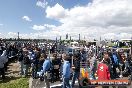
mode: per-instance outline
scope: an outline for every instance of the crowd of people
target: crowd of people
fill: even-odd
[[[56,81],[62,81],[63,88],[74,88],[76,78],[77,79],[78,79],[79,88],[82,86],[79,78],[81,69],[83,66],[79,63],[83,62],[85,63],[87,68],[89,72],[89,79],[94,80],[98,79],[103,80],[108,80],[112,79],[121,78],[124,76],[130,76],[132,72],[131,70],[132,70],[131,66],[132,64],[131,59],[131,55],[129,50],[124,50],[101,48],[94,45],[88,46],[81,46],[80,49],[75,52],[71,54],[68,53],[63,50],[61,51],[56,49],[56,44],[52,44],[48,49],[46,45],[39,45],[30,43],[18,44],[19,43],[10,44],[3,42],[0,46],[0,73],[2,77],[2,79],[5,79],[5,71],[7,71],[7,69],[8,63],[13,61],[14,60],[19,62],[20,66],[20,75],[22,76],[26,76],[30,75],[34,79],[40,78],[41,81],[45,80],[46,86],[48,88],[49,88],[50,84],[49,81],[52,83]],[[70,84],[69,80],[72,80],[71,84]],[[50,76],[47,75],[51,74],[50,75]]]

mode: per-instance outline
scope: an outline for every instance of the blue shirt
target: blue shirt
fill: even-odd
[[[3,53],[0,57],[0,68],[4,68],[4,64],[9,61],[8,60],[8,59],[6,55],[6,51],[3,51]]]
[[[66,78],[70,78],[70,65],[69,61],[64,61],[63,68],[63,77]]]
[[[44,64],[43,62],[43,67],[42,74],[49,70],[50,68],[50,60],[49,59],[45,59]]]

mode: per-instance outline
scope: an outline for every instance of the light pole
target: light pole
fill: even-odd
[[[19,31],[18,33],[18,41],[19,39]]]
[[[79,35],[79,42],[80,40],[80,33]]]

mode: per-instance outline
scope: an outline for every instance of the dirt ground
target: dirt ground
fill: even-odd
[[[9,77],[19,77],[20,75],[19,76],[20,68],[19,62],[13,62],[9,64],[8,67],[7,71],[6,72],[6,76]]]

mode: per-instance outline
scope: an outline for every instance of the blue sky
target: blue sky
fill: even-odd
[[[3,27],[0,27],[0,32],[4,33],[13,32],[17,32],[19,31],[21,33],[30,33],[35,32],[31,27],[35,24],[39,25],[43,24],[47,24],[60,25],[60,23],[55,20],[52,20],[45,17],[46,13],[45,14],[45,9],[42,8],[37,6],[36,5],[37,0],[1,0],[0,3],[0,24],[3,24]],[[77,5],[83,5],[87,4],[88,0],[47,0],[49,4],[49,6],[53,6],[57,3],[61,4],[64,8],[71,8]],[[23,16],[28,16],[33,21],[29,22],[28,22],[22,19]],[[41,0],[39,1],[44,1],[42,0]]]
[[[21,36],[21,38],[45,38],[56,39],[56,37],[58,37],[62,36],[63,39],[67,33],[74,39],[78,38],[78,34],[82,34],[81,35],[82,40],[84,37],[88,40],[93,39],[99,39],[101,35],[104,39],[112,39],[131,38],[132,36],[132,9],[131,0],[0,0],[0,37],[5,38],[13,37],[13,38],[17,36],[17,32],[20,32]]]

